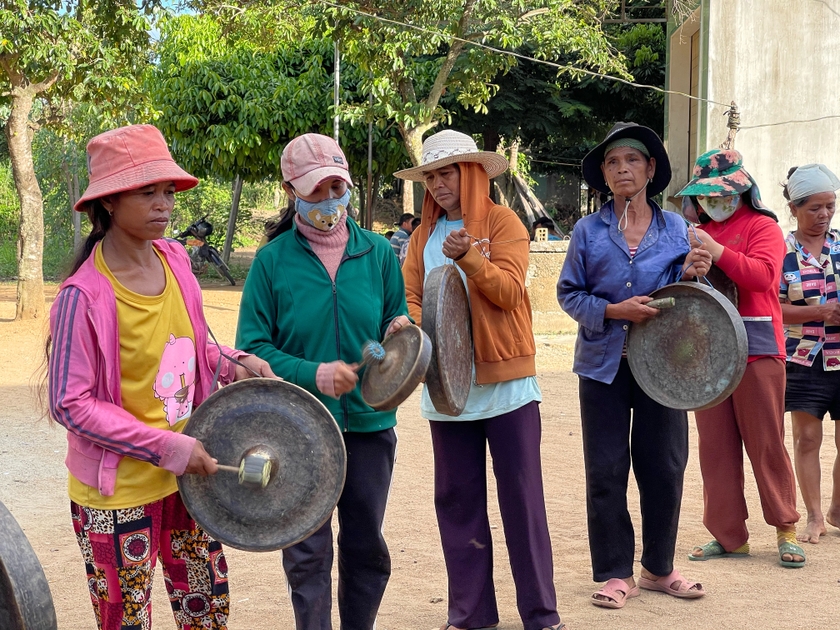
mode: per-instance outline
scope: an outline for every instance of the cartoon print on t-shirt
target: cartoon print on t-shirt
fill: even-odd
[[[169,338],[162,355],[159,370],[155,380],[154,389],[155,397],[163,401],[168,423],[172,426],[191,415],[195,386],[196,351],[193,341],[188,337],[176,337],[171,333]]]

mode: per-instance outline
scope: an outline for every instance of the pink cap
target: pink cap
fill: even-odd
[[[89,185],[73,208],[78,211],[85,211],[90,201],[112,194],[141,188],[150,184],[167,181],[174,181],[178,192],[195,187],[198,183],[198,179],[181,169],[172,158],[162,133],[153,125],[130,125],[99,134],[91,139],[87,146]]]
[[[284,180],[288,182],[302,195],[309,195],[322,182],[331,178],[338,178],[344,180],[351,188],[353,184],[349,172],[346,157],[335,140],[327,136],[312,133],[308,133],[293,139],[284,149],[281,159],[281,167]]]

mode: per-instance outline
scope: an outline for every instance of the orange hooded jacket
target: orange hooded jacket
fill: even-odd
[[[535,345],[532,328],[532,313],[525,282],[529,259],[530,238],[526,229],[512,209],[494,204],[489,196],[489,178],[481,164],[460,162],[460,198],[464,225],[470,235],[483,242],[472,246],[456,263],[467,275],[477,384],[495,383],[535,375]],[[403,268],[409,313],[419,326],[422,319],[422,305],[425,274],[423,252],[438,219],[444,211],[427,189],[424,198],[420,224],[410,242]]]

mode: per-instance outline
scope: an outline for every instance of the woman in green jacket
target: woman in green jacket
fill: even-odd
[[[296,200],[294,225],[258,251],[245,284],[239,315],[237,347],[267,359],[276,375],[313,393],[327,406],[343,431],[347,453],[347,477],[338,505],[339,530],[338,603],[342,630],[371,630],[390,574],[390,556],[381,531],[394,462],[396,410],[375,411],[362,400],[357,372],[363,346],[369,339],[377,340],[409,323],[401,270],[387,239],[360,228],[346,213],[352,184],[344,153],[330,137],[308,133],[288,143],[281,160],[285,191]],[[283,552],[283,563],[290,589],[297,630],[321,630],[331,627],[331,575],[333,548],[331,524],[329,520],[314,535]]]

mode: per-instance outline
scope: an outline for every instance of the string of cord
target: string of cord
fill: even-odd
[[[423,27],[376,15],[351,7],[345,6],[326,0],[314,0],[320,4],[337,9],[348,11],[386,23],[414,30],[426,34],[433,35],[461,42],[499,54],[511,56],[516,58],[546,65],[562,70],[582,73],[593,77],[605,79],[625,84],[636,88],[647,89],[666,94],[678,95],[694,100],[729,107],[729,105],[709,99],[696,96],[679,91],[670,90],[647,84],[636,83],[622,78],[604,74],[570,65],[557,63],[528,56],[516,52],[494,47]]]
[[[348,11],[386,23],[414,30],[423,33],[455,40],[499,54],[507,55],[520,59],[549,66],[562,70],[581,73],[590,76],[617,82],[640,89],[646,89],[665,94],[677,95],[700,102],[704,102],[729,108],[728,104],[674,90],[670,90],[647,84],[638,83],[617,77],[569,65],[557,63],[532,57],[515,52],[483,44],[423,27],[376,15],[354,8],[335,3],[328,0],[313,0],[316,2],[337,9]],[[739,127],[743,130],[812,122],[829,119],[840,118],[840,114],[811,119],[783,121]]]

